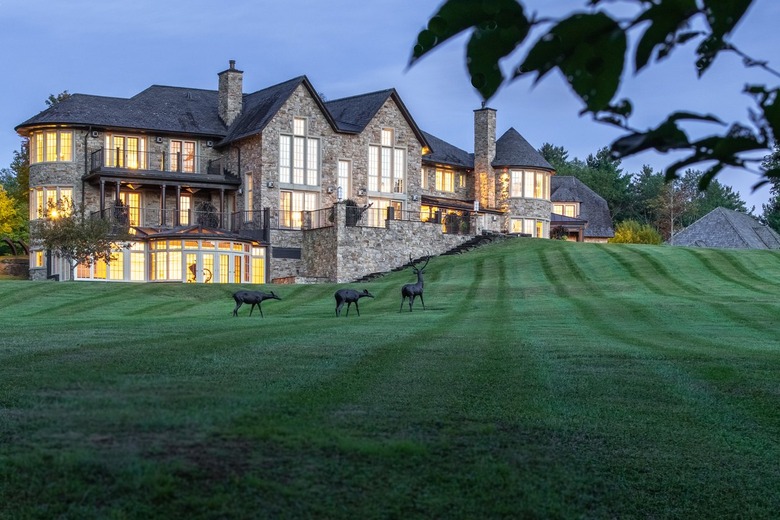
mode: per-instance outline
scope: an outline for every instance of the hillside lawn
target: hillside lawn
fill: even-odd
[[[246,305],[233,317],[232,285],[0,281],[0,518],[581,518],[773,518],[780,512],[780,252],[584,244],[532,239],[513,239],[458,256],[433,258],[425,271],[425,311],[418,300],[413,313],[399,311],[401,285],[416,280],[409,269],[364,284],[241,286],[276,291],[284,300],[263,302],[264,319]],[[360,313],[335,318],[334,290],[346,286],[369,289],[376,299],[360,299]]]

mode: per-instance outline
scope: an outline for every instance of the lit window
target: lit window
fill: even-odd
[[[73,188],[69,187],[64,187],[55,186],[51,187],[38,187],[30,189],[30,220],[36,220],[48,217],[57,217],[60,211],[69,212],[73,201]]]
[[[316,193],[311,192],[291,191],[282,191],[280,194],[280,210],[279,223],[280,227],[296,229],[301,228],[303,221],[303,212],[317,209],[318,198]]]
[[[48,131],[36,132],[31,136],[30,145],[30,163],[51,162],[69,162],[73,160],[73,131],[55,130]]]
[[[536,172],[517,170],[512,170],[510,173],[510,196],[517,198],[530,198],[549,199],[549,174],[545,172]]]
[[[105,140],[105,147],[104,166],[109,167],[135,169],[144,169],[146,164],[146,146],[145,139],[141,137],[109,134],[107,134]]]
[[[436,169],[436,190],[441,191],[450,192],[454,192],[454,172],[448,170],[444,170]]]
[[[170,145],[170,171],[179,172],[191,173],[195,172],[195,142],[191,141],[171,140]]]

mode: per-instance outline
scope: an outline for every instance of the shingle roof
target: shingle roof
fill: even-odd
[[[416,123],[400,98],[396,90],[392,88],[374,92],[326,102],[324,105],[332,118],[339,131],[347,133],[357,133],[362,132],[375,116],[388,99],[392,98],[414,133],[423,146],[428,146],[426,138]]]
[[[389,97],[395,92],[392,88],[380,91],[340,99],[326,102],[325,105],[330,112],[339,130],[351,133],[357,133],[363,130],[370,122]]]
[[[17,126],[17,130],[27,126],[43,124],[65,124],[72,125],[138,129],[161,132],[182,133],[211,136],[222,136],[226,134],[226,127],[218,116],[216,91],[154,85],[129,99],[75,94],[59,102]]]
[[[449,165],[470,169],[474,169],[474,155],[444,141],[428,133],[423,131],[423,133],[431,148],[431,153],[422,157],[422,161],[426,162]]]
[[[496,155],[492,162],[493,167],[526,167],[539,168],[553,171],[554,167],[547,162],[542,155],[527,142],[514,128],[509,128],[496,142]]]
[[[219,145],[223,145],[260,132],[264,128],[299,85],[304,84],[314,93],[305,76],[300,76],[284,82],[243,96],[243,105],[241,113],[231,125],[228,133]],[[314,98],[319,99],[315,93]]]
[[[769,227],[763,225],[750,215],[721,207],[715,209],[692,224],[674,235],[672,243],[676,245],[706,247],[751,249],[780,249],[780,235]]]
[[[580,202],[580,212],[579,219],[586,220],[588,224],[584,232],[584,237],[614,237],[614,231],[610,212],[606,200],[591,189],[576,177],[553,175],[551,179],[551,202]]]

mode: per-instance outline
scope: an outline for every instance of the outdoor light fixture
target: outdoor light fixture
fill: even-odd
[[[268,181],[267,183],[267,187],[269,188],[273,188],[274,186],[274,182],[272,181]]]
[[[364,188],[360,188],[358,191],[358,195],[361,196],[365,195],[366,191]]]

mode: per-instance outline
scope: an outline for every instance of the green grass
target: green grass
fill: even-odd
[[[776,252],[708,250],[645,246],[577,244],[518,238],[460,256],[433,259],[426,270],[426,310],[399,313],[400,286],[415,279],[407,270],[364,284],[377,298],[360,300],[361,316],[335,317],[334,285],[272,287],[284,300],[263,302],[264,319],[244,306],[234,319],[231,285],[0,282],[0,518],[732,518],[773,518],[780,509],[780,255]]]

